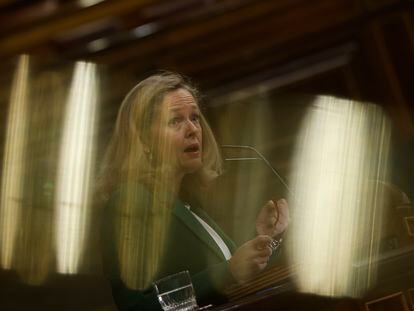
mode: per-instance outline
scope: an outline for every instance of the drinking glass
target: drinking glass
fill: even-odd
[[[177,310],[183,311],[198,310],[198,306],[195,298],[195,294],[191,279],[188,271],[184,271],[171,275],[154,282],[154,286],[157,294],[158,299],[164,311],[168,311]]]

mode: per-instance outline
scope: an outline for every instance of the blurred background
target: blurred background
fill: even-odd
[[[414,214],[411,202],[414,194],[414,0],[287,0],[271,1],[249,0],[149,0],[133,1],[129,0],[27,1],[0,0],[0,147],[2,185],[1,230],[2,263],[0,273],[0,310],[53,310],[66,306],[67,310],[114,310],[109,287],[99,273],[96,244],[91,233],[95,216],[90,208],[64,212],[65,195],[71,198],[78,192],[77,204],[91,205],[90,194],[81,191],[57,195],[59,190],[71,186],[65,178],[59,179],[60,171],[78,172],[85,188],[90,187],[113,127],[117,111],[124,96],[137,82],[160,69],[172,70],[191,77],[204,95],[204,109],[220,144],[252,145],[263,153],[290,185],[296,179],[294,160],[300,139],[309,128],[309,109],[320,102],[318,95],[336,96],[354,102],[375,103],[375,112],[366,118],[372,104],[364,104],[367,131],[352,133],[374,143],[369,152],[384,155],[388,160],[377,160],[372,168],[382,168],[381,174],[369,177],[386,180],[380,191],[387,194],[378,250],[384,255],[376,261],[380,267],[377,285],[347,307],[351,310],[414,310]],[[261,167],[244,167],[234,181],[223,180],[234,197],[215,197],[226,203],[257,205],[257,209],[246,212],[246,208],[210,209],[210,213],[236,241],[243,242],[252,232],[239,230],[253,221],[260,202],[270,195],[268,167],[255,163]],[[84,146],[81,166],[68,162],[61,154],[69,154],[75,147]],[[12,206],[5,198],[5,192],[15,199]],[[81,119],[82,127],[73,124],[72,118]],[[76,97],[88,99],[77,106]],[[75,230],[78,235],[68,237],[67,233]],[[348,149],[356,144],[351,138]],[[64,202],[62,209],[55,202]],[[281,190],[276,195],[288,195]],[[352,128],[354,123],[343,121]],[[333,129],[326,125],[324,132]],[[79,251],[66,253],[71,248]]]

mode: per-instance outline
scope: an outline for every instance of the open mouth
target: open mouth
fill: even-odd
[[[198,144],[193,144],[189,146],[184,150],[184,152],[189,153],[194,153],[199,151],[200,149]]]

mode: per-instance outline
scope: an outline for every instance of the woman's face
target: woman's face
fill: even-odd
[[[202,139],[201,116],[198,105],[190,92],[184,89],[179,89],[169,93],[165,96],[160,108],[156,114],[152,126],[152,136],[159,142],[159,146],[163,146],[163,148],[157,148],[157,157],[162,161],[168,161],[172,166],[176,174],[183,176],[186,174],[195,172],[202,167]],[[163,152],[166,154],[158,154]]]

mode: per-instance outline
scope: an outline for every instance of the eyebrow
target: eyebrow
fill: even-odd
[[[176,107],[178,108],[169,108],[168,110],[171,112],[178,112],[182,110],[184,108],[180,108]],[[199,112],[200,110],[198,106],[194,104],[195,105],[191,105],[191,107],[192,109],[197,111]]]

